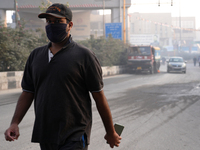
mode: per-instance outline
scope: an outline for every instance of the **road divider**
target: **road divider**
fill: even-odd
[[[11,89],[20,88],[21,86],[21,82],[23,74],[23,71],[11,71],[7,72],[0,72],[0,90],[4,90]]]
[[[10,71],[8,72],[0,72],[0,90],[4,90],[11,89],[21,88],[21,82],[23,75],[23,71]],[[102,67],[103,75],[103,77],[108,76],[114,75],[121,74],[126,72],[126,66],[104,66],[106,67]]]

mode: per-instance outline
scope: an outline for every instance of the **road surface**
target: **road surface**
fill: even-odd
[[[104,90],[112,112],[114,123],[118,123],[125,126],[122,136],[120,147],[114,149],[119,150],[199,150],[200,146],[200,84],[200,69],[197,65],[195,68],[192,64],[188,63],[187,66],[187,74],[177,73],[166,73],[166,66],[161,66],[160,73],[152,75],[145,73],[134,75],[136,74],[126,74],[109,77],[107,77],[103,80],[105,85]],[[21,135],[17,141],[13,142],[8,142],[4,140],[4,130],[8,127],[13,114],[17,99],[21,90],[17,88],[16,90],[0,91],[0,115],[1,113],[0,122],[0,150],[38,150],[39,148],[38,144],[30,143],[32,129],[34,120],[34,111],[32,106],[20,125],[20,131]],[[91,143],[88,150],[107,150],[111,149],[104,139],[105,131],[101,119],[93,102],[92,106],[93,110],[93,125],[91,139]]]

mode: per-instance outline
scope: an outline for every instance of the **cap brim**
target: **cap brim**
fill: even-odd
[[[42,13],[37,16],[40,18],[47,18],[49,16],[53,16],[57,18],[67,18],[65,17],[57,14],[51,13]]]

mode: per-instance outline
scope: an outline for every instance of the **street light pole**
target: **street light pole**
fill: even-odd
[[[123,1],[119,0],[119,6],[120,14],[120,18],[119,22],[122,22],[122,3],[121,2]]]
[[[17,15],[18,11],[17,13],[18,9],[18,7],[17,0],[14,0],[14,4],[15,12],[15,19],[16,29],[18,26],[18,13]]]
[[[125,11],[125,7],[126,1],[124,0],[123,3],[124,1],[123,6],[123,35],[124,45],[126,42],[126,23],[125,25],[126,20]]]
[[[181,38],[182,34],[181,36],[182,32],[181,27],[181,0],[179,0],[179,22],[180,32],[180,36],[179,47],[179,51],[181,51],[181,42],[182,38],[181,40],[182,36]]]
[[[105,0],[103,0],[103,36],[105,39],[105,18],[104,14],[105,6]]]

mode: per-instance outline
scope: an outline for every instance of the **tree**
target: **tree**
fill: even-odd
[[[39,34],[37,34],[38,32],[29,31],[24,29],[24,24],[19,25],[18,28],[14,29],[7,27],[9,28],[3,27],[0,23],[0,54],[1,52],[0,59],[0,71],[10,71],[23,70],[27,59],[31,51],[35,48],[42,45],[46,44],[48,40],[47,41],[46,34],[44,37],[44,33],[41,31],[39,31]]]
[[[96,55],[101,65],[104,66],[122,65],[125,65],[127,61],[126,53],[127,45],[123,43],[124,42],[118,39],[115,39],[110,36],[106,39],[102,37],[101,38],[95,39],[91,36],[91,38],[87,40],[81,41],[79,41],[77,42],[85,46],[93,51]]]
[[[35,31],[26,30],[24,27],[24,23],[22,23],[15,29],[3,27],[2,23],[0,26],[0,71],[19,71],[24,70],[24,67],[28,57],[31,51],[40,46],[45,45],[47,44],[49,40],[47,39],[46,34],[43,30],[39,29]],[[123,41],[117,39],[113,39],[111,36],[106,39],[101,37],[102,38],[95,39],[91,37],[90,39],[82,41],[77,42],[81,44],[92,50],[96,55],[100,62],[102,66],[125,65],[127,61],[126,51],[127,47],[128,46],[123,43]]]

